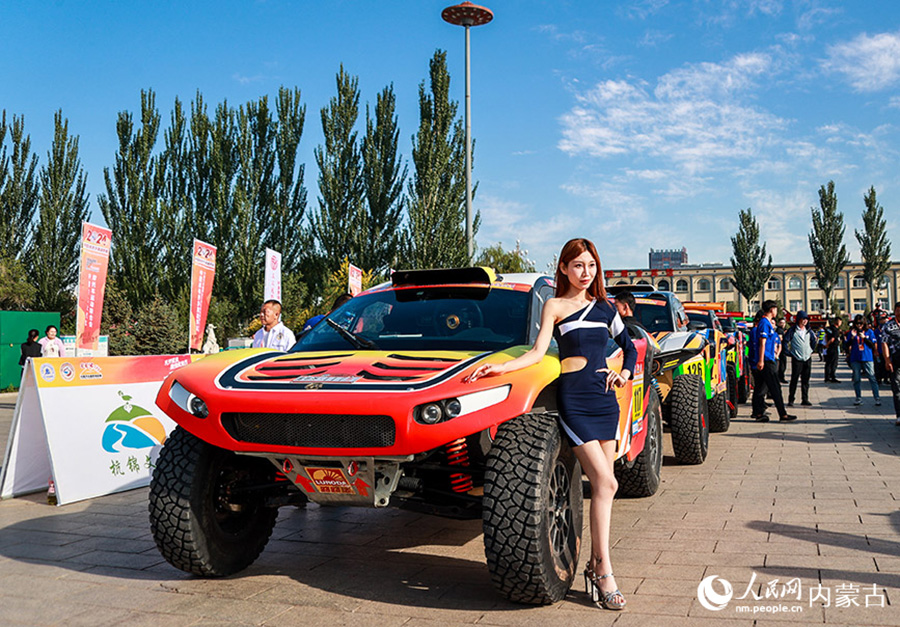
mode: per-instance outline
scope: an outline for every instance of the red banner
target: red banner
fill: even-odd
[[[82,225],[81,253],[76,322],[76,350],[81,349],[98,350],[100,329],[105,287],[108,269],[111,241],[111,230],[84,221]]]
[[[215,273],[216,247],[196,239],[193,244],[191,290],[190,321],[190,349],[200,350],[202,345]]]

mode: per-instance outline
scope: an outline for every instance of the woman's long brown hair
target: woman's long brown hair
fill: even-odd
[[[583,238],[576,238],[566,242],[559,255],[559,260],[555,275],[556,290],[555,295],[559,297],[565,294],[571,286],[568,278],[561,269],[561,266],[566,266],[574,259],[586,251],[590,253],[596,262],[597,272],[594,280],[586,290],[591,297],[601,302],[605,302],[607,298],[604,282],[602,266],[595,246],[590,240]]]

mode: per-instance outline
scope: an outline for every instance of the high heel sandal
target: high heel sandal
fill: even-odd
[[[612,577],[614,573],[610,573],[603,575],[598,575],[591,566],[590,562],[588,562],[584,571],[585,583],[585,589],[594,604],[605,609],[618,611],[624,609],[626,604],[624,597],[619,589],[609,592],[605,592],[600,589],[600,580]],[[615,601],[616,597],[622,598],[622,602]]]

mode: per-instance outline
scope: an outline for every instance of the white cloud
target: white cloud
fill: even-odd
[[[685,66],[661,76],[652,92],[644,81],[610,80],[602,82],[586,93],[577,95],[577,104],[561,118],[563,130],[559,148],[570,155],[651,157],[663,159],[675,170],[693,177],[724,166],[736,159],[746,159],[757,155],[773,133],[785,127],[787,122],[772,114],[749,104],[747,96],[762,77],[770,77],[780,71],[780,65],[770,53],[739,54],[725,63],[702,63]]]
[[[870,36],[864,32],[849,42],[833,45],[828,48],[828,57],[821,63],[827,71],[842,74],[852,87],[859,92],[867,92],[876,91],[896,85],[900,80],[900,33],[882,33]]]
[[[568,212],[544,208],[538,209],[519,202],[485,194],[478,194],[477,208],[480,212],[482,221],[477,238],[482,248],[500,242],[505,249],[513,249],[517,241],[521,242],[521,247],[529,251],[528,257],[535,260],[539,271],[543,271],[543,264],[550,260],[565,241],[572,237],[578,236],[582,222]]]

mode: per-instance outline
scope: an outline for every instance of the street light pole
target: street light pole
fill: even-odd
[[[445,8],[442,13],[442,19],[451,24],[464,26],[465,30],[465,166],[466,188],[466,238],[468,263],[474,263],[474,248],[472,202],[471,147],[471,114],[470,51],[470,27],[489,23],[493,18],[493,12],[486,8],[465,0],[463,3]]]

